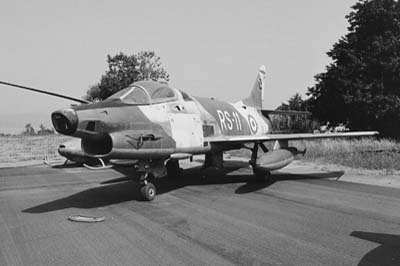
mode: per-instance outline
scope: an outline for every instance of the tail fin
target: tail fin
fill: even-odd
[[[245,99],[244,98],[243,103],[247,106],[255,107],[261,109],[262,107],[263,98],[264,82],[266,73],[266,69],[264,65],[263,65],[259,67],[259,72],[250,95]]]

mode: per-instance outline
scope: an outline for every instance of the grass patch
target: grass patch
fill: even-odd
[[[43,160],[47,156],[50,160],[55,159],[61,158],[57,151],[59,144],[60,144],[70,139],[70,137],[63,136],[54,134],[56,135],[36,136],[12,136],[0,137],[0,145],[1,149],[0,158],[0,163],[5,163],[26,161],[37,160]]]
[[[360,139],[331,139],[307,141],[297,141],[296,147],[301,148],[307,147],[307,153],[302,160],[309,161],[318,161],[328,163],[337,164],[354,168],[359,168],[375,170],[395,171],[400,170],[400,143],[388,140],[378,140],[371,138],[364,138]]]

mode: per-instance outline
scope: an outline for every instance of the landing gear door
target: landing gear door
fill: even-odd
[[[172,136],[176,143],[176,147],[178,148],[203,147],[203,133],[202,124],[199,115],[195,114],[170,114],[169,119],[171,127]]]

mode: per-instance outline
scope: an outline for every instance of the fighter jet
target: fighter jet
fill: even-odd
[[[321,133],[273,134],[269,114],[295,114],[291,112],[267,110],[262,109],[263,95],[266,72],[265,67],[261,66],[252,89],[248,97],[235,103],[230,103],[210,98],[192,96],[185,92],[154,81],[138,81],[101,102],[89,103],[83,100],[4,82],[0,83],[54,95],[76,101],[81,104],[55,111],[51,115],[52,122],[56,131],[61,134],[80,138],[80,148],[68,149],[64,147],[65,156],[77,155],[81,158],[106,158],[110,160],[120,159],[134,161],[133,167],[140,176],[140,192],[144,199],[150,201],[156,197],[156,188],[154,184],[157,178],[177,174],[179,170],[179,160],[190,158],[194,155],[205,154],[204,167],[223,168],[223,151],[246,148],[252,151],[249,163],[257,177],[266,178],[270,172],[284,167],[293,161],[297,154],[304,152],[289,146],[289,140],[368,136],[377,135],[375,131],[337,133]],[[264,143],[275,141],[273,150],[268,150]],[[264,153],[258,157],[259,146]]]

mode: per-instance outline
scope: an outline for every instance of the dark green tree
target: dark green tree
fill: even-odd
[[[151,80],[166,83],[169,81],[169,75],[163,67],[160,61],[160,57],[156,56],[155,52],[151,51],[143,51],[129,56],[122,53],[122,52],[114,56],[107,55],[108,69],[104,75],[103,74],[100,81],[98,84],[91,86],[84,97],[88,100],[93,101],[98,101],[103,100],[134,82],[142,80]]]
[[[289,99],[287,105],[286,103],[282,103],[277,109],[278,110],[286,110],[301,111],[305,111],[307,110],[306,101],[302,99],[301,95],[298,93],[297,93],[294,95]]]
[[[42,124],[40,124],[39,129],[37,132],[37,135],[46,135],[55,134],[54,129],[47,128]]]
[[[330,124],[347,123],[352,130],[378,129],[384,136],[400,138],[400,3],[393,0],[361,0],[354,5],[350,14],[345,17],[349,21],[348,33],[337,42],[327,54],[333,61],[327,68],[325,72],[315,76],[316,85],[308,89],[310,110],[322,122],[332,122]]]

